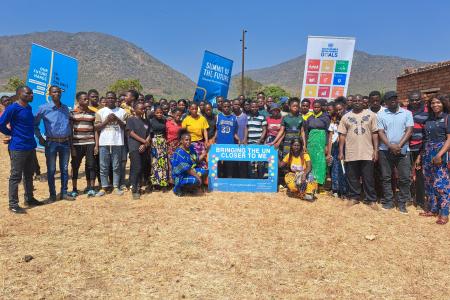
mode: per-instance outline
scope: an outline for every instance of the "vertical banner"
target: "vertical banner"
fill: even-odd
[[[34,112],[36,112],[39,106],[45,103],[52,101],[49,95],[49,86],[54,85],[60,87],[62,91],[61,102],[73,108],[75,99],[78,67],[78,62],[75,58],[59,53],[55,51],[36,44],[32,44],[30,62],[26,85],[32,89],[34,94],[33,102],[31,104]]]
[[[307,46],[305,65],[302,89],[302,98],[316,99],[321,98],[326,99],[330,101],[340,96],[346,96],[348,87],[352,62],[355,44],[355,38],[349,37],[329,37],[309,36]]]
[[[198,82],[194,96],[194,101],[202,101],[206,100],[215,104],[215,97],[220,96],[227,97],[229,86],[230,84],[233,61],[224,57],[208,51],[205,51]]]

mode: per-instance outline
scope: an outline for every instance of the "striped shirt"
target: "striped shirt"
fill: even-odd
[[[94,129],[95,113],[89,109],[87,112],[80,111],[77,107],[71,113],[71,118],[73,130],[73,134],[72,139],[73,145],[80,145],[95,144]]]
[[[423,132],[424,126],[428,118],[428,114],[426,111],[426,107],[421,107],[417,110],[414,110],[410,109],[411,112],[413,116],[414,123],[413,132],[409,143],[410,147],[410,151],[417,151],[421,150],[423,142]]]
[[[247,125],[248,129],[248,144],[258,144],[260,140],[262,137],[263,127],[267,126],[267,122],[265,116],[259,114],[255,116],[251,115],[247,115],[248,119]]]

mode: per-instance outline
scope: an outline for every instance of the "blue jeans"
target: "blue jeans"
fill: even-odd
[[[61,195],[67,194],[68,186],[68,166],[70,155],[70,150],[69,141],[61,143],[58,142],[46,141],[45,151],[47,170],[47,174],[50,196],[56,196],[55,180],[56,166],[56,161],[57,155],[59,158],[59,165],[61,176]]]
[[[109,170],[112,163],[113,177],[113,187],[119,187],[121,176],[121,166],[123,146],[100,146],[99,149],[100,171],[100,176],[102,188],[106,188],[112,186],[109,182]]]

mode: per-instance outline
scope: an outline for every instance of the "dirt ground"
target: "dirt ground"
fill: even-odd
[[[12,215],[7,209],[9,163],[6,150],[3,146],[0,150],[3,166],[0,170],[1,201],[0,208],[0,299],[122,299],[126,298],[139,299],[157,298],[168,299],[188,298],[199,299],[323,299],[328,298],[351,299],[450,299],[450,226],[436,226],[433,219],[418,217],[416,209],[410,208],[410,215],[401,215],[396,211],[374,211],[362,204],[348,208],[345,202],[324,196],[312,204],[287,197],[283,194],[211,193],[201,197],[178,198],[171,193],[155,192],[133,202],[129,193],[121,198],[109,195],[101,199],[81,196],[74,202],[62,201],[28,210],[28,215]],[[48,197],[47,183],[35,182],[36,197],[41,200]],[[25,263],[25,255],[31,255],[34,259]],[[45,171],[43,156],[39,154],[41,165]],[[84,188],[84,179],[79,186]]]

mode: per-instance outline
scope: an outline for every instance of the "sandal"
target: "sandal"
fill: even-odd
[[[438,216],[438,214],[430,211],[425,211],[427,212],[423,212],[419,213],[419,216],[428,217],[434,217]]]
[[[449,219],[450,218],[446,217],[439,216],[438,221],[437,219],[436,224],[440,225],[444,225],[448,223]]]

